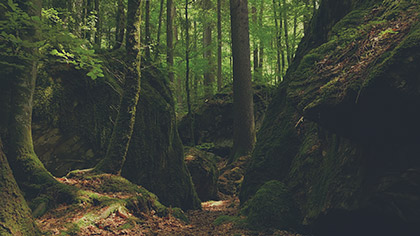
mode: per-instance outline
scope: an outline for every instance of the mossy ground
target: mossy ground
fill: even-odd
[[[180,225],[182,221],[187,221],[186,215],[178,208],[167,208],[159,202],[156,196],[140,186],[134,184],[119,176],[104,174],[96,174],[92,172],[84,171],[74,171],[69,174],[68,177],[58,178],[59,182],[78,188],[77,197],[77,202],[72,204],[63,204],[48,212],[36,221],[46,235],[52,234],[67,235],[90,235],[96,233],[103,235],[117,235],[121,233],[131,235],[141,235],[154,231],[151,227],[152,222],[161,220],[165,217],[169,222],[173,222]]]

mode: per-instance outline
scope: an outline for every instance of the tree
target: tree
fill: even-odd
[[[2,206],[0,209],[0,235],[26,235],[30,236],[35,235],[40,235],[40,233],[36,226],[28,206],[14,178],[6,157],[3,151],[3,145],[0,137],[0,205]]]
[[[140,8],[141,0],[129,0],[128,3],[127,22],[126,45],[126,58],[128,66],[125,77],[124,90],[120,103],[119,111],[115,123],[110,141],[105,158],[96,165],[95,170],[113,174],[120,174],[125,161],[134,126],[135,121],[136,107],[138,102],[140,91],[140,39],[138,30],[140,22]]]
[[[207,16],[204,20],[203,27],[203,44],[204,52],[203,56],[207,63],[208,69],[207,67],[204,73],[204,83],[205,97],[207,98],[213,95],[213,88],[212,88],[214,81],[213,63],[211,46],[212,42],[212,28],[211,21]],[[207,15],[212,8],[212,4],[211,0],[203,0],[202,3],[203,10],[205,15]]]
[[[250,54],[249,35],[248,4],[248,0],[230,0],[231,24],[232,49],[233,63],[233,92],[234,114],[234,132],[233,136],[234,140],[233,148],[231,157],[231,161],[233,161],[239,157],[245,155],[249,155],[252,151],[254,146],[255,140],[253,101],[253,96],[251,80]]]
[[[173,39],[174,35],[173,28],[173,17],[174,19],[173,13],[174,15],[173,6],[173,0],[167,0],[167,23],[166,27],[167,41],[167,56],[168,76],[170,81],[174,83],[174,73],[173,69],[174,61],[174,52]]]
[[[222,6],[221,0],[217,0],[217,38],[218,42],[217,61],[217,88],[219,92],[222,88],[223,83],[222,78],[222,23],[221,4]]]
[[[115,49],[116,49],[120,48],[123,42],[125,26],[124,7],[124,1],[122,0],[118,0],[118,7],[116,17],[116,42],[114,48]]]

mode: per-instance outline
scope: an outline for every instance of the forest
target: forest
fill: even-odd
[[[420,2],[416,0],[61,0],[0,0],[0,236],[81,235],[142,235],[151,236],[182,235],[373,236],[420,236],[420,122]]]

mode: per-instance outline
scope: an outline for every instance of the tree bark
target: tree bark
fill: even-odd
[[[0,209],[0,235],[8,236],[19,235],[26,235],[30,236],[41,235],[37,227],[31,214],[31,211],[22,195],[20,190],[14,178],[6,157],[3,151],[3,145],[0,137],[0,206],[2,206]]]
[[[151,42],[150,23],[150,0],[144,0],[146,1],[145,6],[145,45],[145,51],[146,49],[145,56],[146,54],[145,62],[149,62],[151,58],[150,51]]]
[[[138,31],[141,17],[140,16],[140,8],[141,0],[128,0],[127,24],[126,45],[126,57],[128,66],[125,78],[124,91],[120,104],[119,111],[115,123],[105,158],[96,165],[95,170],[113,174],[120,174],[125,161],[134,126],[135,121],[136,107],[138,102],[140,91],[140,39]]]
[[[259,61],[258,70],[261,77],[262,77],[263,73],[264,52],[263,40],[261,36],[259,38]],[[259,25],[260,26],[258,27],[263,28],[263,20],[264,6],[264,2],[266,1],[261,1],[260,4]]]
[[[94,41],[95,41],[95,45],[99,48],[101,48],[101,44],[102,30],[102,21],[100,11],[100,0],[95,0],[94,2],[95,6],[96,16],[97,17],[97,21],[95,25],[96,29]]]
[[[164,4],[164,0],[161,0],[160,3],[160,8],[158,20],[158,27],[156,41],[155,59],[156,60],[157,60],[160,52],[160,39],[162,24],[162,20]]]
[[[232,153],[230,160],[232,162],[241,156],[248,155],[252,152],[255,142],[255,137],[253,103],[253,94],[251,81],[252,77],[251,75],[250,56],[249,33],[248,6],[247,0],[230,0],[232,43],[233,69],[233,80],[234,126],[234,141]]]
[[[0,125],[0,136],[6,145],[4,151],[7,155],[8,160],[14,174],[15,179],[25,194],[26,199],[31,200],[44,194],[49,195],[56,193],[51,198],[44,198],[44,202],[52,200],[59,200],[56,202],[71,201],[74,199],[74,193],[72,188],[58,182],[46,169],[34,152],[31,127],[32,116],[33,96],[37,72],[37,48],[21,47],[21,52],[25,54],[23,57],[18,58],[18,64],[20,68],[14,68],[13,73],[6,75],[0,90],[2,97],[0,101],[1,116]],[[21,27],[16,33],[17,38],[31,42],[37,42],[37,29],[32,23]],[[23,11],[27,12],[29,16],[40,16],[42,3],[40,0],[28,0],[26,1],[20,1],[19,6]]]
[[[217,31],[218,37],[217,35],[218,42],[217,61],[217,87],[218,91],[221,91],[223,85],[222,74],[222,26],[221,7],[221,0],[217,0]]]
[[[289,42],[288,29],[288,18],[287,16],[288,8],[285,0],[282,0],[283,4],[283,6],[279,8],[282,13],[283,23],[284,27],[284,31],[286,50],[286,55],[288,66],[291,64],[291,59]]]
[[[273,0],[273,6],[274,20],[276,32],[276,50],[277,54],[276,73],[276,83],[280,81],[282,77],[280,76],[282,76],[281,71],[282,73],[281,56],[281,34],[278,21],[277,12],[277,7],[276,0]]]
[[[114,48],[114,49],[118,49],[122,46],[124,37],[125,25],[124,3],[124,1],[122,0],[118,0],[118,6],[116,20],[116,42]]]
[[[188,112],[187,115],[189,123],[189,126],[191,141],[190,145],[194,146],[195,144],[194,129],[194,122],[192,114],[191,106],[190,91],[190,63],[189,65],[190,39],[189,31],[190,25],[189,21],[188,10],[189,0],[185,0],[185,16],[186,24],[185,28],[186,30],[186,77],[185,84],[187,100],[187,108]]]
[[[173,36],[174,36],[173,31],[173,0],[167,0],[167,22],[166,26],[167,42],[167,56],[168,76],[170,81],[174,83],[174,73],[173,69],[174,59]]]
[[[208,67],[206,71],[204,73],[204,81],[205,97],[208,98],[212,96],[213,94],[214,72],[211,46],[212,42],[212,26],[210,21],[209,19],[211,18],[208,18],[204,20],[203,29],[203,42],[204,52],[203,56],[204,58],[207,62]],[[210,0],[203,0],[203,8],[204,14],[208,14],[212,7],[212,4]]]

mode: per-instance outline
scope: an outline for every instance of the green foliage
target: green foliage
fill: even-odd
[[[43,37],[47,39],[46,43],[40,50],[44,55],[52,57],[52,59],[62,63],[73,65],[77,69],[87,71],[87,76],[93,79],[104,76],[102,69],[102,62],[91,47],[90,43],[85,39],[81,39],[71,32],[69,30],[69,25],[60,18],[60,13],[55,9],[43,9],[42,14]]]

